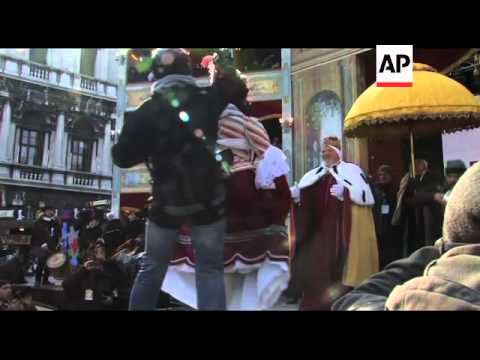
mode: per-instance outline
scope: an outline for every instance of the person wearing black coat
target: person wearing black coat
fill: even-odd
[[[95,246],[97,240],[101,238],[103,233],[102,226],[102,220],[103,214],[97,211],[94,212],[90,210],[81,211],[77,220],[74,226],[75,230],[79,230],[79,238],[78,238],[80,253],[80,260],[87,259],[89,251]]]
[[[48,206],[41,217],[35,221],[32,231],[31,246],[31,253],[33,257],[37,259],[37,267],[35,273],[35,281],[37,285],[43,284],[48,285],[48,278],[50,274],[48,267],[46,267],[46,262],[49,256],[57,250],[61,237],[61,225],[59,220],[54,217],[54,209]]]
[[[162,283],[168,267],[172,248],[178,239],[178,230],[183,224],[193,225],[193,240],[198,257],[196,266],[198,303],[199,310],[223,310],[227,307],[223,272],[224,240],[226,228],[226,191],[225,174],[220,162],[215,155],[219,117],[227,105],[227,99],[216,87],[200,88],[192,75],[191,59],[185,50],[177,48],[157,49],[153,57],[151,79],[155,81],[150,98],[134,111],[126,114],[124,126],[118,142],[112,148],[113,163],[122,168],[128,168],[145,162],[151,174],[153,199],[146,231],[146,254],[132,291],[130,310],[151,310],[155,308]]]
[[[428,167],[428,162],[422,159],[415,160],[416,176],[413,180],[407,173],[400,183],[400,188],[397,197],[397,206],[392,219],[392,224],[396,226],[401,226],[403,230],[403,237],[402,239],[407,255],[411,254],[417,250],[424,246],[431,246],[441,235],[441,228],[443,212],[440,204],[436,202],[433,196],[437,191],[438,187],[442,184],[442,180],[433,174]]]
[[[396,195],[398,190],[392,181],[392,168],[387,165],[383,165],[378,168],[377,175],[378,181],[372,187],[373,194],[375,199],[374,212],[374,217],[376,229],[379,252],[379,256],[380,268],[382,269],[391,262],[401,258],[403,250],[401,238],[401,232],[399,227],[392,225],[392,219],[396,206]]]
[[[126,241],[125,231],[124,227],[119,219],[113,218],[113,214],[109,213],[106,220],[105,225],[103,229],[103,233],[102,237],[105,243],[106,251],[106,255],[109,259],[114,253],[116,249]]]
[[[95,258],[86,261],[79,270],[66,278],[62,285],[64,290],[65,300],[64,308],[67,310],[127,310],[129,285],[128,280],[126,275],[116,263],[106,257],[104,244],[100,241],[95,246]]]

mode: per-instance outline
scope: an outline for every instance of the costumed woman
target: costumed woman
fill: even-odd
[[[227,310],[266,310],[275,305],[288,285],[290,276],[289,263],[289,244],[285,222],[290,209],[291,195],[286,176],[289,170],[286,157],[280,149],[271,145],[268,134],[259,120],[248,116],[247,96],[249,91],[245,82],[237,70],[230,66],[222,55],[215,54],[204,58],[202,62],[203,67],[209,69],[212,86],[227,97],[229,104],[222,114],[219,123],[217,160],[222,161],[228,177],[227,184],[227,236],[225,240],[225,279],[227,303]],[[195,258],[187,230],[181,237],[165,279],[162,289],[178,300],[194,308],[196,304],[195,279],[194,274]]]

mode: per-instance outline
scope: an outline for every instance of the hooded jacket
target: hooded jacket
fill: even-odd
[[[425,269],[423,276],[415,278],[399,286],[395,287],[386,302],[386,309],[391,310],[461,310],[465,311],[480,310],[480,243],[455,247],[447,252],[439,258],[431,262]]]
[[[153,85],[151,97],[136,110],[126,114],[126,122],[118,142],[112,149],[113,163],[122,168],[128,168],[146,162],[151,174],[154,199],[149,216],[150,220],[160,226],[175,228],[186,222],[203,226],[218,220],[224,216],[223,208],[225,193],[220,165],[215,160],[213,155],[209,157],[205,153],[211,147],[215,146],[218,128],[218,121],[221,113],[227,104],[214,88],[199,89],[193,77],[182,75],[168,75]],[[183,128],[187,125],[196,130],[197,120],[203,125],[201,134],[197,137]]]

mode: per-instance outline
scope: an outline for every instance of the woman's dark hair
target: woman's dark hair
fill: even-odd
[[[249,90],[244,80],[237,74],[235,70],[230,71],[220,71],[216,74],[214,79],[213,86],[217,88],[220,93],[224,96],[227,102],[232,104],[236,106],[241,111],[247,115],[249,111],[249,105],[247,99]]]

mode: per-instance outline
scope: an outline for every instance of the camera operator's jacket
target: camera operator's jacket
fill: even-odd
[[[219,220],[224,216],[225,191],[221,166],[216,162],[212,151],[211,158],[205,152],[216,143],[219,118],[227,103],[215,88],[199,89],[193,77],[180,75],[168,75],[153,85],[151,98],[146,101],[135,111],[126,113],[126,121],[118,142],[112,149],[113,163],[122,168],[128,168],[143,163],[148,165],[152,177],[153,199],[149,219],[160,226],[175,228],[187,222],[197,225],[206,225]],[[202,123],[201,133],[205,143],[200,143],[200,137],[192,140],[193,133],[179,128],[189,125],[196,127],[196,119],[209,119]],[[203,201],[190,201],[194,198],[211,198],[207,206]],[[184,189],[187,182],[189,187],[195,195],[190,197]],[[184,150],[187,143],[192,145],[186,154]],[[181,125],[182,120],[185,124]]]
[[[446,242],[439,240],[435,245],[422,248],[414,253],[408,258],[397,261],[387,266],[385,270],[373,276],[357,288],[337,301],[333,306],[332,310],[345,310],[352,311],[372,310],[376,311],[387,310],[480,310],[480,283],[478,273],[480,265],[480,244],[458,244]]]

